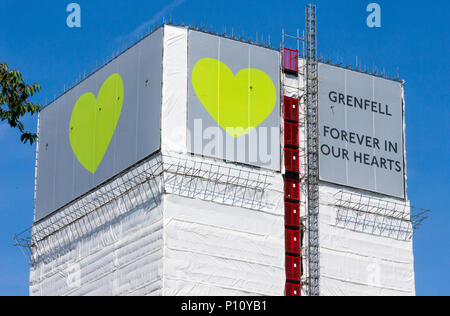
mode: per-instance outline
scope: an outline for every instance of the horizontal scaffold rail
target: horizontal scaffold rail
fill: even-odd
[[[412,238],[414,234],[421,225],[428,217],[431,211],[412,206],[408,203],[395,201],[373,197],[367,195],[341,190],[334,195],[335,199],[333,206],[337,208],[336,225],[337,226],[356,231],[379,235],[401,240],[407,240]]]
[[[273,207],[272,203],[266,199],[264,195],[273,181],[273,175],[269,171],[259,170],[245,166],[239,167],[237,165],[193,156],[187,157],[183,155],[173,156],[158,153],[153,155],[118,175],[114,178],[58,210],[51,215],[36,223],[30,228],[14,237],[15,245],[20,247],[31,264],[39,257],[45,256],[41,248],[49,250],[63,247],[73,241],[103,225],[107,224],[142,205],[150,203],[159,204],[163,193],[177,194],[182,196],[235,206],[260,210]],[[45,247],[36,247],[43,244]]]

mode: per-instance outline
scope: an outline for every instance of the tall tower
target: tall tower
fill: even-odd
[[[406,193],[406,160],[404,138],[404,95],[402,82],[317,60],[317,19],[315,6],[307,6],[305,34],[293,36],[298,46],[290,49],[283,39],[281,50],[184,26],[163,25],[67,91],[40,113],[36,169],[35,212],[33,227],[18,241],[30,250],[30,295],[255,295],[287,296],[314,295],[415,295],[412,237],[415,227],[424,217],[412,212]]]
[[[41,112],[37,172],[35,222],[32,231],[32,260],[30,294],[39,295],[283,295],[285,274],[284,261],[284,229],[283,188],[280,154],[280,56],[277,50],[187,28],[164,25],[60,97]]]

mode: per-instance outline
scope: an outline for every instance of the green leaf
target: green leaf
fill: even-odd
[[[7,121],[12,128],[17,128],[21,133],[20,138],[23,143],[30,143],[31,146],[37,139],[37,135],[25,131],[25,127],[21,120],[21,118],[27,114],[33,115],[39,112],[43,107],[39,104],[34,104],[26,100],[31,97],[36,93],[40,91],[41,87],[39,84],[35,83],[31,85],[26,84],[21,73],[14,70],[10,70],[9,66],[5,63],[0,63],[0,121]]]

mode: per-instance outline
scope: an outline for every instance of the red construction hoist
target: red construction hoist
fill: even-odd
[[[285,171],[284,181],[285,203],[285,261],[286,279],[285,296],[301,296],[302,257],[301,254],[302,226],[300,220],[300,185],[301,181],[300,174],[299,139],[299,99],[284,96],[284,141]],[[298,76],[298,50],[294,50],[283,48],[283,71],[287,74]]]

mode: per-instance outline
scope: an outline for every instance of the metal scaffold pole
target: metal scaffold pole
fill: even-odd
[[[307,126],[306,130],[307,134],[307,184],[308,196],[307,194],[308,224],[307,228],[308,234],[308,263],[309,267],[308,290],[310,296],[318,296],[320,293],[320,264],[319,241],[319,161],[318,157],[319,143],[318,116],[318,72],[317,49],[317,30],[316,9],[316,5],[307,5],[306,10],[306,41],[305,45],[306,79],[306,116]]]

